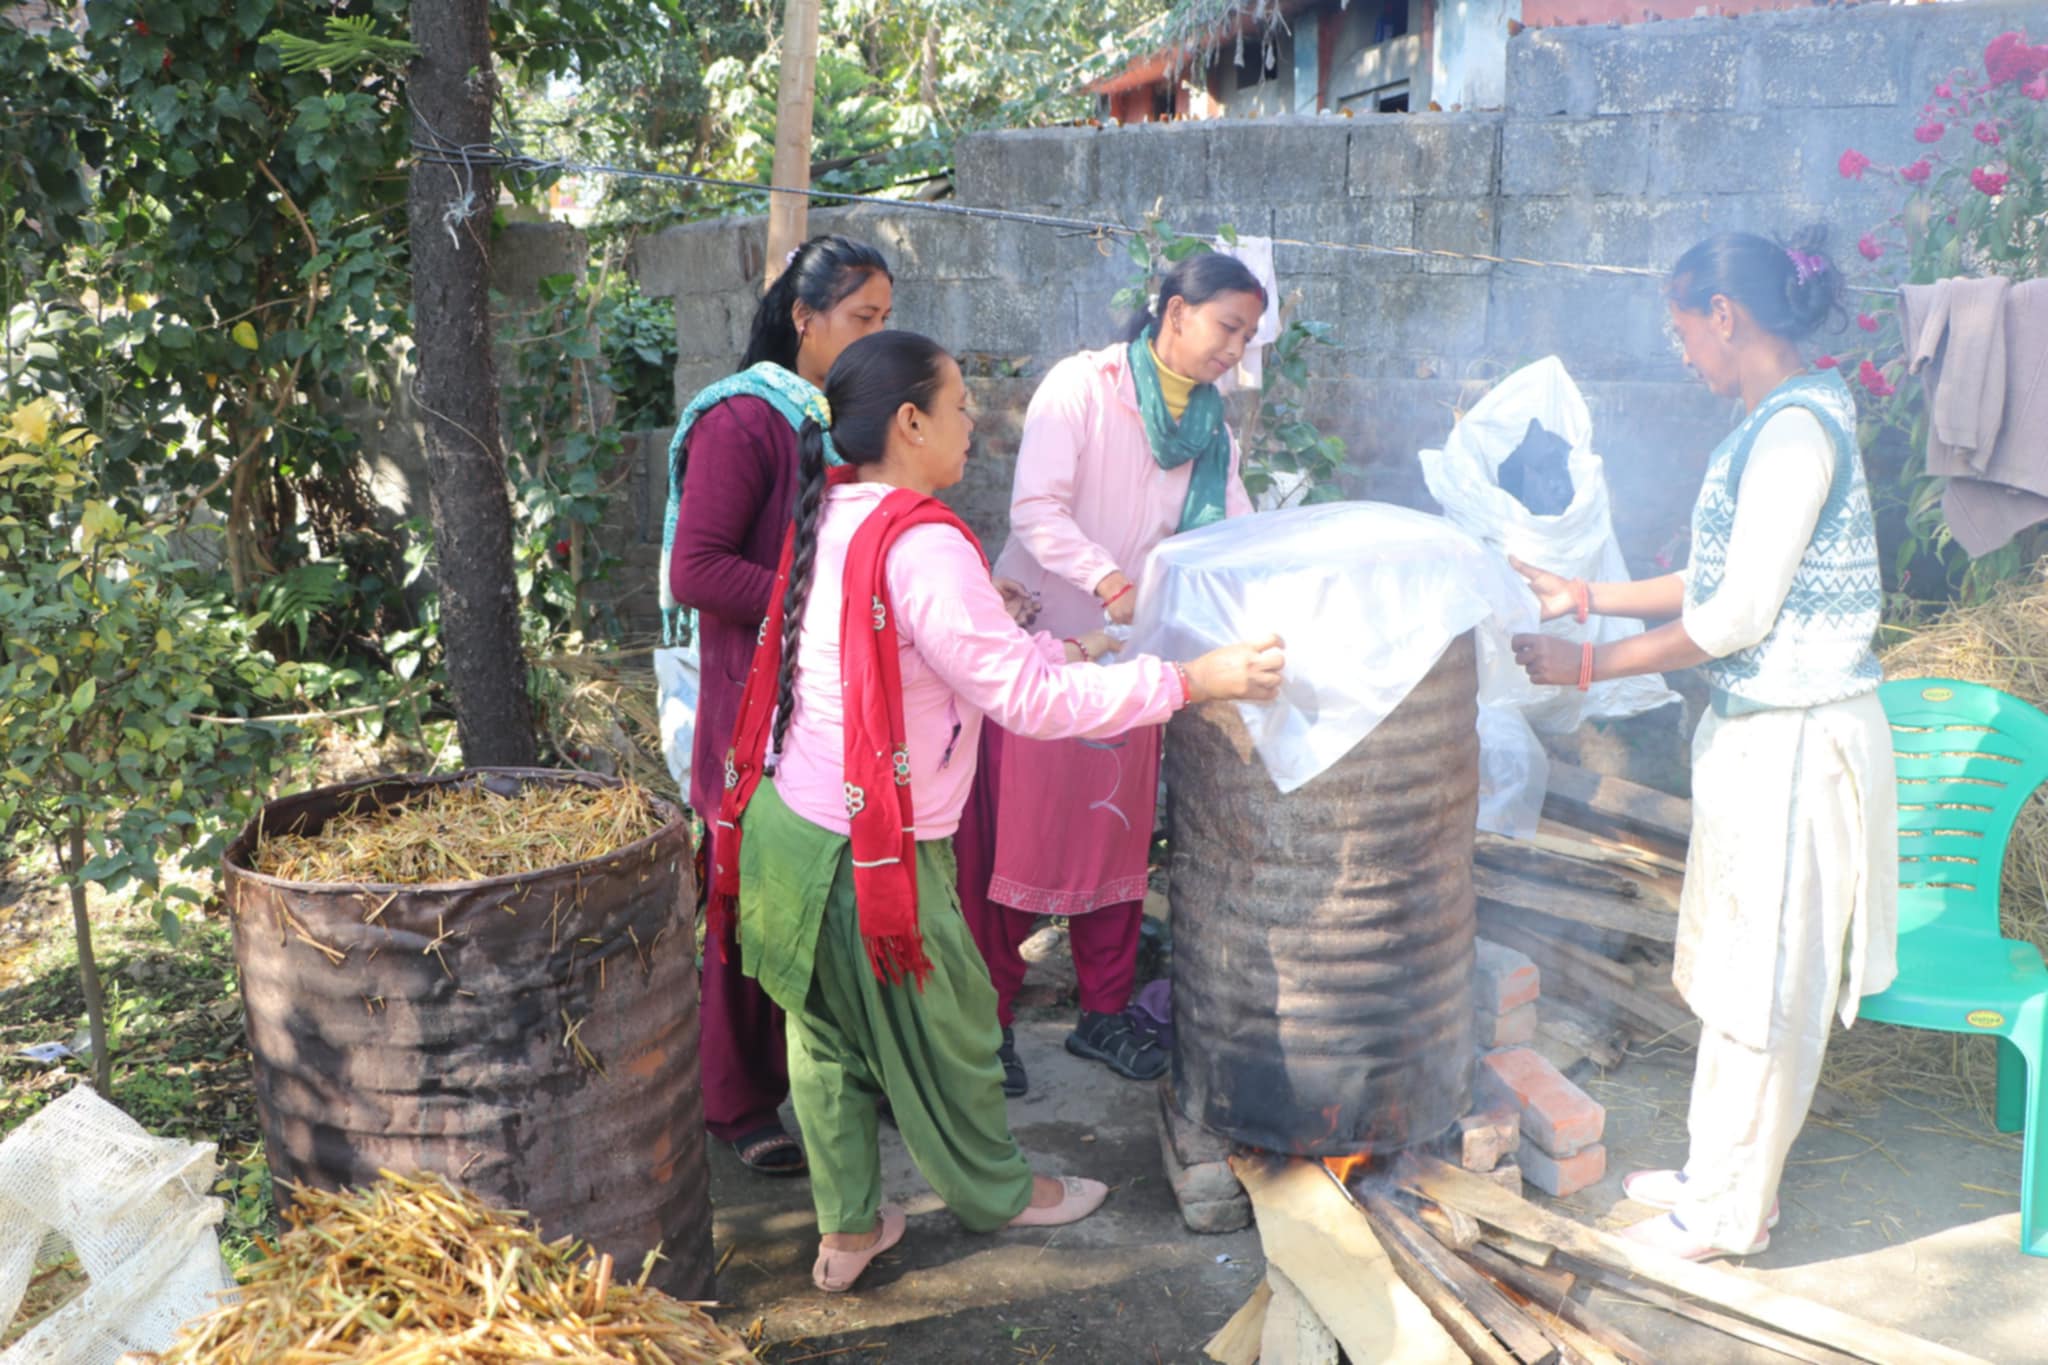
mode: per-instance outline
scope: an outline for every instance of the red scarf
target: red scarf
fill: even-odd
[[[887,557],[897,537],[915,525],[951,525],[982,553],[974,533],[938,499],[901,488],[887,494],[854,534],[845,564],[840,630],[841,682],[844,705],[844,778],[861,933],[876,977],[893,985],[908,975],[920,988],[930,969],[918,925],[914,804],[910,783],[895,616],[886,578]],[[713,882],[709,914],[713,933],[720,932],[738,897],[742,815],[762,778],[772,732],[782,655],[785,597],[794,548],[794,529],[784,543],[766,617],[743,696],[732,748],[727,754],[724,792],[714,832]],[[857,468],[845,465],[828,471],[828,487],[855,482]]]

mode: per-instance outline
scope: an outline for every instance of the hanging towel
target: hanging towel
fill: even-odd
[[[2048,279],[2015,283],[1994,277],[1981,280],[1954,279],[1902,288],[1902,325],[1909,349],[1909,369],[1923,378],[1930,413],[1927,472],[1947,478],[1943,512],[1958,543],[1974,558],[2006,546],[2018,532],[2048,519]]]
[[[1218,237],[1214,248],[1220,253],[1237,259],[1251,271],[1265,290],[1266,308],[1233,376],[1237,384],[1255,392],[1262,386],[1263,349],[1278,339],[1280,332],[1280,297],[1273,257],[1273,244],[1270,238],[1240,236],[1233,245]]]

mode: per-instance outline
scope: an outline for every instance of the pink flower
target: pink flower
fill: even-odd
[[[553,550],[556,555],[566,558],[571,554],[571,545],[568,539],[564,538],[554,543]]]
[[[1973,136],[1981,143],[1989,145],[1998,145],[2001,140],[1998,130],[1988,122],[1979,121],[1973,129]]]
[[[1914,136],[1917,141],[1923,144],[1931,144],[1941,140],[1945,132],[1945,125],[1937,121],[1931,121],[1915,128]]]
[[[1993,39],[1984,52],[1985,71],[1993,86],[2015,80],[2023,82],[2048,70],[2048,45],[2030,47],[2022,33],[2007,32]]]
[[[1843,179],[1860,179],[1865,171],[1872,163],[1868,157],[1853,148],[1844,151],[1838,162],[1838,171]]]
[[[1871,360],[1865,359],[1859,367],[1858,381],[1875,397],[1888,397],[1894,393],[1895,389]]]
[[[1813,364],[1816,369],[1835,369],[1840,363],[1837,357],[1829,354],[1823,354],[1814,359]]]
[[[1867,313],[1859,313],[1856,320],[1858,327],[1865,332],[1873,333],[1879,330],[1879,320]]]
[[[2006,173],[1994,172],[1980,166],[1971,171],[1970,179],[1972,186],[1987,196],[1995,197],[2002,193],[2006,187],[2009,177]]]
[[[2025,84],[2022,88],[2022,92],[2029,98],[2036,101],[2048,101],[2048,72]]]
[[[1875,261],[1883,255],[1884,249],[1882,245],[1878,243],[1872,234],[1867,233],[1862,235],[1858,242],[1858,250],[1866,260]]]
[[[1933,92],[1938,99],[1950,99],[1953,95],[1953,87],[1951,82],[1945,81],[1937,85]]]
[[[1924,157],[1899,169],[1900,178],[1909,183],[1917,184],[1925,182],[1930,178],[1932,169],[1931,163]]]

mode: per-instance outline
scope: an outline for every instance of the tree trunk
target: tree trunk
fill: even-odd
[[[94,1073],[94,1087],[100,1097],[111,1102],[111,1060],[107,1036],[104,988],[94,955],[85,883],[75,875],[85,862],[84,829],[75,823],[65,834],[65,847],[60,850],[60,861],[72,876],[70,895],[82,988],[86,999]]]
[[[418,372],[417,397],[423,415],[441,609],[441,630],[464,761],[468,765],[530,766],[537,753],[513,564],[513,525],[498,419],[498,388],[491,345],[488,236],[496,189],[490,169],[421,158],[410,166],[409,213]],[[431,0],[411,8],[412,37],[420,50],[407,79],[415,142],[449,150],[492,142],[491,106],[496,88],[488,39],[488,0]]]

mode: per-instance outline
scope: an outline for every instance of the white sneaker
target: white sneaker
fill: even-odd
[[[1624,1195],[1632,1201],[1656,1209],[1668,1211],[1676,1208],[1684,1201],[1686,1176],[1682,1170],[1647,1170],[1632,1172],[1623,1179]],[[1776,1227],[1780,1220],[1780,1206],[1775,1200],[1765,1222],[1766,1230]]]
[[[1682,1226],[1674,1214],[1666,1213],[1627,1228],[1618,1235],[1625,1240],[1689,1261],[1696,1262],[1727,1255],[1745,1256],[1760,1253],[1768,1247],[1770,1240],[1769,1232],[1760,1233],[1756,1241],[1747,1248],[1731,1250],[1715,1246],[1707,1242],[1698,1234]]]

